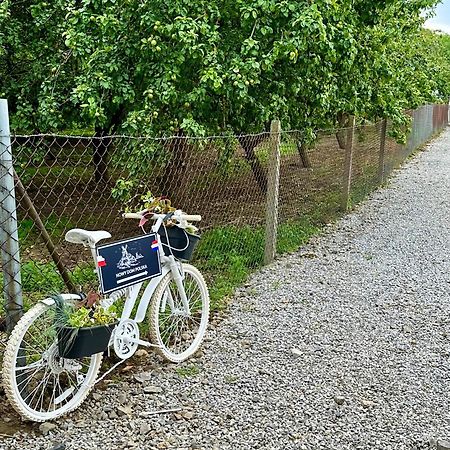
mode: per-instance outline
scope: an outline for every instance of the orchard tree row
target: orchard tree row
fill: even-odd
[[[4,0],[0,6],[0,96],[9,99],[14,129],[19,131],[50,132],[78,128],[91,128],[98,134],[124,133],[146,135],[174,134],[203,135],[223,133],[249,133],[262,131],[271,119],[280,118],[284,129],[300,129],[307,141],[315,129],[344,123],[349,113],[368,120],[389,116],[397,125],[405,122],[404,110],[430,101],[447,101],[450,95],[450,37],[424,30],[423,23],[438,0],[46,0]]]

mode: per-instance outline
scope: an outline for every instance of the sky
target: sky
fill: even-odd
[[[427,28],[440,30],[449,34],[450,34],[450,0],[444,0],[436,7],[436,14],[433,18],[428,20],[425,25]]]

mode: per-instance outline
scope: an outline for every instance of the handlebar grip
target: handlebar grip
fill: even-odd
[[[202,220],[202,219],[201,215],[190,215],[184,214],[180,217],[183,219],[188,220],[186,221],[197,222]]]
[[[123,213],[122,216],[123,218],[130,219],[138,219],[138,220],[142,219],[143,216],[139,213]]]

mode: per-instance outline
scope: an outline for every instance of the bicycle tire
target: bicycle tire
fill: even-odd
[[[25,419],[37,422],[42,422],[54,419],[70,412],[79,407],[85,399],[95,382],[102,360],[103,354],[99,353],[79,360],[66,360],[58,356],[56,337],[56,329],[54,325],[54,306],[41,302],[34,306],[22,317],[14,328],[7,343],[3,361],[2,376],[6,395],[13,408]],[[72,385],[63,391],[65,384],[70,385],[72,381],[71,366],[75,373],[76,387]],[[47,312],[49,327],[43,328],[45,321],[40,321]],[[32,340],[29,334],[34,326],[38,332]],[[27,365],[22,364],[27,362],[27,358],[31,360],[41,358],[36,361]],[[28,375],[37,365],[42,364],[39,369]],[[34,388],[35,392],[30,400],[30,389]],[[50,395],[48,408],[43,407],[47,400]],[[78,366],[86,370],[84,377]],[[38,398],[36,405],[32,405],[37,394]],[[48,394],[47,388],[52,388],[52,394]],[[41,379],[39,372],[43,372]],[[29,377],[24,380],[25,375]]]
[[[183,282],[191,310],[190,316],[185,316],[180,312],[182,308],[181,300],[171,272],[165,275],[157,287],[152,297],[148,315],[150,340],[156,346],[156,352],[169,361],[177,363],[184,361],[194,354],[200,346],[205,336],[209,318],[209,295],[206,283],[201,273],[193,265],[182,263],[184,278]],[[161,302],[169,295],[179,307],[176,311],[167,312],[167,298],[165,305]],[[179,343],[185,338],[185,343],[179,347],[173,345],[173,336],[170,332],[171,328],[174,331],[181,331]],[[179,329],[180,325],[194,326],[194,330],[188,338],[183,335],[188,333],[188,327]],[[196,323],[199,327],[195,330]]]

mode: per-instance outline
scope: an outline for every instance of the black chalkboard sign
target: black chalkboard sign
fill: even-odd
[[[109,244],[101,245],[96,248],[97,264],[98,273],[99,273],[101,291],[105,294],[146,280],[161,274],[161,269],[158,248],[157,238],[156,234],[148,234],[142,236],[124,240]]]

